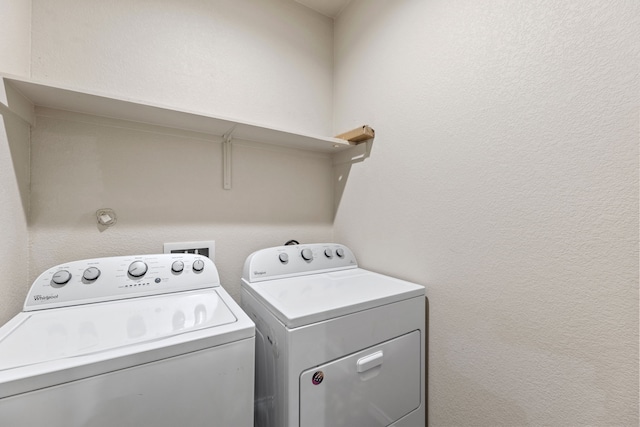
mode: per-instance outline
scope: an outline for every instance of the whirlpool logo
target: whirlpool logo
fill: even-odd
[[[44,295],[38,294],[33,296],[35,302],[45,302],[53,299],[57,299],[58,298],[58,294],[50,295]]]
[[[254,273],[254,275],[258,276],[260,275],[264,275],[268,272],[264,271],[259,271],[255,270]]]

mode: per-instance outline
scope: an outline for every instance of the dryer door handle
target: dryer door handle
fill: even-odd
[[[375,367],[380,366],[383,362],[383,351],[381,350],[361,358],[357,360],[357,372],[360,373],[367,371]]]

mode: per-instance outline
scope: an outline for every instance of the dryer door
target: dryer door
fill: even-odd
[[[303,372],[300,377],[300,427],[363,427],[388,426],[420,406],[420,379],[425,373],[421,372],[420,353],[420,331],[413,332]]]

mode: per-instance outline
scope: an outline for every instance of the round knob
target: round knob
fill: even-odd
[[[70,272],[66,270],[60,270],[55,273],[52,278],[52,282],[57,285],[63,285],[69,282],[71,278],[72,277]]]
[[[147,264],[142,261],[139,260],[132,262],[129,267],[128,270],[129,275],[136,278],[141,277],[145,275],[148,269]]]
[[[184,263],[181,261],[177,260],[172,263],[171,270],[176,273],[181,273],[184,269]]]
[[[99,277],[101,273],[99,269],[95,267],[88,267],[83,273],[83,279],[87,281],[94,281]]]
[[[288,258],[289,258],[287,253],[283,253],[279,254],[279,259],[282,264],[283,262],[283,264],[288,262]]]
[[[204,263],[202,260],[198,259],[193,262],[193,266],[192,267],[195,272],[201,272],[204,268]]]
[[[337,248],[336,251],[336,255],[341,258],[345,257],[344,256],[344,249],[342,248]]]
[[[307,261],[311,261],[313,259],[313,255],[311,250],[307,248],[301,251],[301,255],[303,259]]]
[[[327,258],[331,258],[333,257],[333,253],[331,249],[325,249],[324,253]]]

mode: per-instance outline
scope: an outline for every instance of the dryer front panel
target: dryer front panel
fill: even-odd
[[[305,371],[300,375],[300,427],[365,427],[388,426],[420,407],[420,382],[422,377],[420,355],[420,331],[414,331],[405,335]]]

